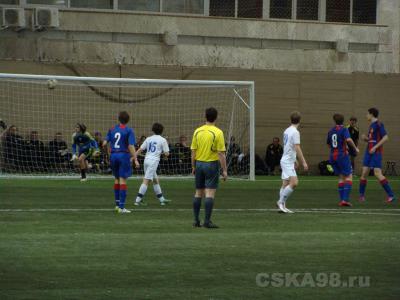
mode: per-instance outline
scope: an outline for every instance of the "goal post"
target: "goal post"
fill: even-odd
[[[151,127],[154,122],[161,122],[165,127],[163,135],[167,138],[171,149],[171,157],[160,162],[159,171],[161,176],[190,176],[190,144],[194,129],[204,124],[204,112],[207,107],[214,106],[219,112],[217,124],[224,132],[227,150],[228,174],[233,177],[255,180],[255,105],[254,82],[248,81],[180,80],[85,77],[41,75],[12,74],[0,73],[0,118],[8,125],[6,129],[0,128],[1,139],[0,150],[0,177],[22,176],[77,176],[77,167],[71,160],[71,138],[77,123],[84,123],[93,137],[100,143],[107,133],[108,129],[117,123],[118,111],[127,110],[132,118],[129,125],[134,129],[138,146],[145,136],[151,135]],[[90,171],[89,176],[108,176],[110,172],[107,150],[101,148],[100,155],[89,159]]]

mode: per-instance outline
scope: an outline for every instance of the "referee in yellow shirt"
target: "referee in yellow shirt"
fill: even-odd
[[[194,222],[193,227],[201,227],[199,216],[202,198],[205,197],[205,217],[203,227],[208,228],[217,228],[219,227],[211,222],[211,217],[214,203],[214,199],[219,180],[220,172],[220,168],[222,168],[222,174],[224,181],[227,179],[227,171],[225,151],[225,144],[223,132],[214,125],[218,115],[218,111],[212,107],[205,110],[206,124],[196,129],[193,135],[191,147],[192,155],[191,154],[192,172],[195,176],[196,190],[193,202]]]

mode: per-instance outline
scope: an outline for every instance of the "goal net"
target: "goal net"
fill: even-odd
[[[18,175],[41,176],[78,176],[79,171],[76,163],[71,161],[72,153],[72,137],[77,123],[84,123],[90,133],[100,145],[110,127],[116,124],[118,113],[124,110],[129,112],[131,119],[128,125],[134,129],[137,146],[151,133],[152,123],[157,122],[164,124],[164,134],[170,145],[170,155],[168,159],[162,159],[157,173],[163,176],[189,176],[191,172],[190,147],[193,131],[204,123],[204,112],[207,107],[215,107],[219,113],[217,124],[223,131],[226,140],[228,172],[231,177],[254,179],[254,82],[128,79],[4,74],[0,74],[0,117],[7,127],[0,126],[1,141],[0,150],[0,175],[5,177]],[[108,150],[100,148],[100,155],[89,159],[89,176],[106,176],[111,174]],[[143,168],[135,171],[136,176],[143,174]],[[142,162],[145,157],[138,157]]]

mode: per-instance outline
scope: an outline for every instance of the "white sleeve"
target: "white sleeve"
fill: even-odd
[[[163,153],[165,153],[169,152],[169,148],[168,143],[166,139],[164,139],[162,147]]]
[[[142,150],[147,150],[147,137],[140,147]]]
[[[300,144],[300,135],[299,131],[295,131],[297,132],[294,132],[293,137],[293,144],[295,145]]]

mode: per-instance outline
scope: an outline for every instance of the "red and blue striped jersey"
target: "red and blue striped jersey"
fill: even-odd
[[[340,158],[344,157],[348,155],[347,143],[347,139],[350,138],[350,134],[348,129],[342,125],[337,125],[331,129],[328,134],[327,140],[327,144],[329,145],[331,151],[330,156],[331,154],[331,159],[336,160]]]
[[[135,144],[135,137],[133,129],[124,125],[120,124],[111,128],[108,132],[106,139],[110,144],[112,154],[113,153],[117,153],[124,152],[128,153],[129,151],[128,147],[130,145],[134,146]]]
[[[368,151],[376,145],[387,133],[385,129],[384,124],[378,121],[374,121],[376,122],[371,123],[369,127],[368,136]],[[376,153],[382,153],[383,151],[383,145],[376,150]]]

